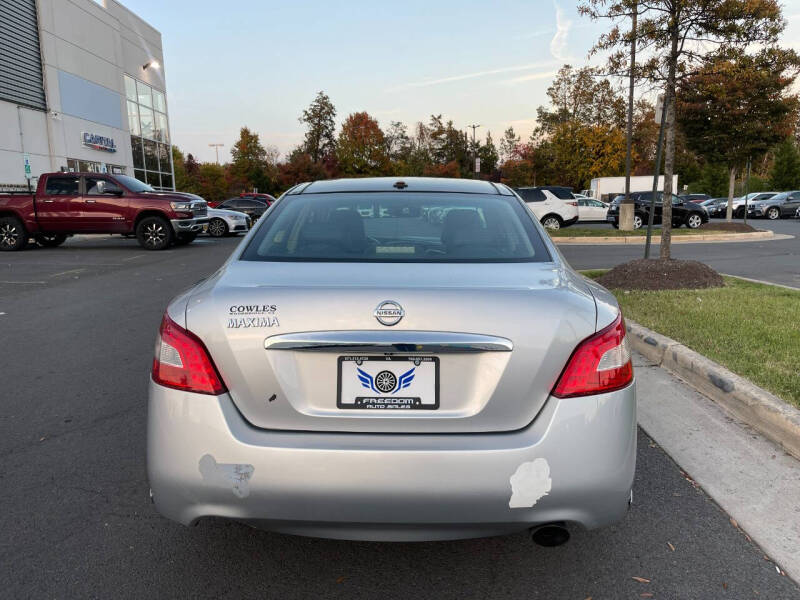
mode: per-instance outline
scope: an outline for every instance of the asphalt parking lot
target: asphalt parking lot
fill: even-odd
[[[793,239],[731,243],[716,243],[676,244],[671,247],[673,258],[701,260],[721,273],[747,277],[800,288],[800,219],[784,219],[773,221],[761,219],[747,221],[756,228],[773,230],[776,234],[792,235]],[[561,245],[561,252],[576,269],[610,268],[623,262],[643,257],[644,245],[616,245],[590,246],[591,252],[585,247]],[[600,229],[612,229],[609,224],[590,224],[585,226]],[[652,247],[651,256],[658,257],[658,245]],[[721,222],[725,220],[712,219],[712,223]]]
[[[163,252],[143,252],[132,239],[71,240],[57,249],[36,249],[0,256],[0,318],[3,410],[0,414],[0,452],[2,456],[0,510],[0,596],[11,598],[35,597],[360,598],[618,598],[800,598],[800,590],[789,578],[776,573],[776,565],[731,522],[729,518],[659,447],[640,431],[634,504],[627,519],[611,529],[591,532],[575,531],[569,544],[552,550],[534,546],[526,534],[468,541],[406,544],[357,543],[303,538],[261,532],[236,523],[209,520],[189,529],[161,518],[150,505],[145,470],[146,391],[155,333],[169,298],[209,274],[225,260],[237,241],[200,239],[192,245]],[[577,268],[604,260],[595,247],[561,248]],[[726,244],[721,253],[755,258],[762,256],[757,244]],[[693,246],[676,248],[677,256]]]

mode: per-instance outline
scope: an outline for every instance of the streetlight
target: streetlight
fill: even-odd
[[[476,142],[475,133],[476,129],[480,127],[480,124],[472,124],[467,126],[472,128],[473,157],[474,177],[478,177],[477,170],[478,172],[477,163],[476,147],[475,142]]]
[[[209,144],[209,147],[213,147],[215,148],[216,158],[216,164],[219,164],[219,159],[218,154],[219,148],[224,146],[224,144],[222,143],[213,143]]]
[[[158,69],[160,68],[160,63],[156,60],[155,59],[148,62],[142,66],[143,71],[145,71],[149,68]]]

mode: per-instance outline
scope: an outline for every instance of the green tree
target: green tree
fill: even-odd
[[[177,145],[172,145],[171,150],[172,150],[173,166],[175,181],[174,179],[175,189],[178,191],[191,192],[191,183],[187,175],[185,163],[185,158],[183,153]]]
[[[797,120],[798,98],[789,92],[795,78],[800,61],[794,51],[770,48],[751,55],[741,52],[734,52],[712,58],[695,73],[683,79],[678,89],[677,116],[680,126],[693,150],[711,162],[718,162],[727,165],[729,175],[728,198],[733,199],[737,171],[743,168],[749,159],[756,159],[791,133]],[[732,202],[728,202],[727,220],[732,219]]]
[[[500,141],[499,153],[501,162],[503,163],[511,158],[520,142],[520,137],[515,132],[513,126],[509,126],[505,131]]]
[[[389,160],[386,150],[386,139],[377,121],[364,111],[349,115],[343,124],[337,141],[336,152],[339,168],[343,174],[354,176],[372,176],[389,174]]]
[[[214,163],[202,163],[198,165],[196,188],[191,191],[202,197],[208,201],[220,201],[225,199],[229,195],[230,189],[225,167]]]
[[[242,191],[256,189],[262,192],[273,191],[274,185],[268,170],[267,151],[261,143],[258,134],[243,126],[240,130],[240,136],[231,149],[232,160],[229,174],[236,183],[242,186]]]
[[[336,110],[330,98],[321,90],[312,103],[303,112],[299,119],[307,128],[303,145],[303,151],[310,155],[313,162],[320,162],[333,153],[335,148],[335,132],[336,126],[335,122]]]
[[[624,29],[633,11],[638,10],[637,61],[636,75],[664,88],[666,111],[665,120],[664,195],[669,196],[672,192],[672,181],[675,167],[676,123],[675,98],[680,79],[692,73],[705,62],[711,48],[715,47],[719,53],[724,54],[734,48],[744,48],[757,44],[772,44],[779,36],[786,24],[781,15],[781,6],[778,0],[652,0],[645,2],[638,0],[580,0],[579,12],[593,19],[608,18],[614,23],[610,30],[601,35],[593,51],[608,53],[607,71],[624,77],[629,71],[628,59],[630,46],[634,42],[632,31]],[[671,256],[671,203],[664,203],[660,256],[665,259]]]
[[[547,90],[547,94],[550,100],[550,106],[537,108],[537,120],[539,132],[543,134],[550,134],[558,125],[569,122],[576,122],[587,125],[624,126],[626,104],[624,98],[614,90],[608,78],[599,78],[597,70],[589,67],[575,69],[570,65],[563,65]]]
[[[481,161],[481,172],[491,174],[496,170],[499,160],[499,154],[491,136],[491,132],[488,130],[485,143],[479,146],[477,153]]]
[[[800,152],[795,141],[791,137],[787,137],[776,149],[772,168],[770,174],[770,183],[775,190],[793,190],[800,189]]]

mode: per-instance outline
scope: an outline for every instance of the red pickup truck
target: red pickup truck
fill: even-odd
[[[35,194],[16,192],[0,194],[0,250],[7,251],[19,250],[26,247],[31,237],[41,246],[56,247],[73,234],[111,234],[135,235],[143,248],[150,250],[164,250],[172,244],[181,245],[191,243],[208,222],[206,202],[200,196],[175,192],[160,192],[130,176],[93,173],[60,173],[40,175]]]

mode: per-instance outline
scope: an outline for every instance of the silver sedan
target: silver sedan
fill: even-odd
[[[162,515],[187,525],[205,517],[227,517],[279,532],[344,539],[425,540],[477,537],[530,529],[536,542],[552,546],[567,541],[569,527],[597,528],[621,520],[628,510],[635,468],[636,428],[634,377],[622,314],[611,293],[572,271],[518,196],[505,185],[470,180],[377,178],[317,182],[296,186],[283,195],[214,275],[176,298],[167,308],[158,334],[149,393],[148,474],[155,506]]]

